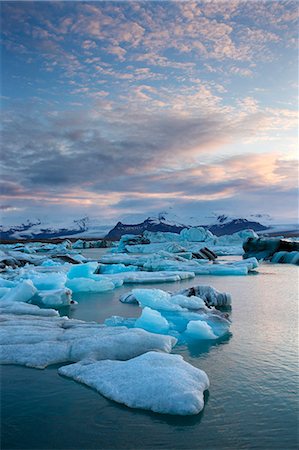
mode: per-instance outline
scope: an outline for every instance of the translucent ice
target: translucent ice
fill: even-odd
[[[180,355],[167,355],[155,352],[150,352],[125,362],[108,360],[99,362],[89,361],[83,362],[59,368],[59,373],[91,387],[110,399],[133,408],[139,408],[153,411],[158,413],[184,415],[198,414],[204,407],[203,392],[209,388],[209,381],[205,372],[186,363]]]
[[[275,252],[271,259],[271,262],[274,263],[283,263],[299,265],[299,252],[297,251],[288,252],[286,251]]]
[[[204,339],[202,340],[209,339],[216,339],[217,337],[213,332],[212,328],[205,322],[203,321],[197,320],[199,321],[190,321],[187,326],[186,333],[191,337],[197,339]]]
[[[142,328],[148,331],[158,333],[166,334],[169,329],[169,325],[168,322],[159,312],[147,307],[145,307],[142,311],[141,315],[136,321],[134,326],[137,328]]]
[[[85,264],[73,265],[70,269],[67,275],[69,279],[80,278],[88,278],[92,276],[97,268],[98,265],[97,262],[90,262]]]
[[[38,290],[43,290],[62,289],[64,286],[66,281],[66,277],[65,273],[61,272],[47,272],[45,273],[31,270],[25,273],[26,278],[30,279],[34,285]]]
[[[17,286],[12,288],[5,294],[3,296],[0,300],[0,304],[3,302],[26,302],[30,300],[37,292],[37,290],[34,286],[31,280],[25,280],[20,282]]]
[[[66,286],[74,292],[104,292],[115,289],[115,283],[111,280],[104,278],[97,280],[92,279],[88,278],[75,278],[67,281]]]
[[[100,272],[98,273],[105,274],[111,274],[124,272],[137,271],[138,269],[138,267],[130,265],[126,266],[123,264],[117,264],[105,265],[103,264],[99,266]]]

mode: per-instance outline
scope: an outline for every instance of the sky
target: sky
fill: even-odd
[[[171,208],[183,216],[203,217],[213,212],[241,216],[253,214],[268,214],[280,221],[296,220],[298,213],[297,95],[298,91],[298,3],[294,1],[212,1],[201,2],[184,1],[110,1],[106,2],[46,1],[1,1],[2,39],[1,70],[2,149],[1,154],[1,223],[11,223],[27,219],[48,217],[54,219],[96,216],[105,223],[138,215],[145,218]]]

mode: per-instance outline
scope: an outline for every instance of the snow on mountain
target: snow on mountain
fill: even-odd
[[[275,225],[271,217],[267,215],[256,214],[252,214],[245,217],[239,217],[216,212],[204,217],[194,214],[193,216],[181,215],[172,208],[158,213],[146,218],[138,216],[139,220],[134,216],[127,216],[115,225],[106,224],[101,217],[88,217],[86,216],[76,220],[64,218],[59,221],[46,218],[40,219],[28,220],[18,225],[0,225],[1,239],[32,239],[63,238],[73,237],[74,238],[102,238],[107,237],[111,239],[118,239],[124,234],[141,234],[145,231],[156,231],[180,233],[183,228],[188,228],[198,226],[202,226],[210,230],[213,234],[218,235],[231,234],[246,229],[252,229],[258,232],[272,232],[290,230],[298,230],[298,225]]]
[[[66,237],[81,237],[100,238],[105,236],[111,227],[111,225],[102,225],[99,219],[91,219],[87,216],[82,218],[74,220],[69,220],[65,219],[62,221],[57,221],[53,222],[47,219],[42,219],[28,220],[18,225],[8,225],[4,226],[0,225],[0,229],[1,239],[44,239]]]

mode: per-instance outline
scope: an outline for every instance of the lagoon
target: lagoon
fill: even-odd
[[[226,449],[298,449],[298,266],[262,263],[258,273],[242,277],[198,276],[194,279],[175,283],[142,286],[173,291],[198,284],[207,284],[232,295],[231,325],[231,338],[217,344],[206,341],[191,347],[176,347],[174,351],[183,355],[186,361],[206,371],[211,383],[204,410],[198,416],[188,417],[166,416],[144,411],[130,409],[106,399],[91,389],[59,376],[57,372],[57,366],[42,370],[13,366],[3,366],[1,370],[2,397],[1,401],[2,449],[90,449],[113,450],[128,449],[203,450]],[[79,302],[73,310],[67,309],[61,312],[75,318],[102,322],[112,315],[138,317],[141,311],[137,305],[122,304],[118,300],[121,294],[130,290],[134,286],[125,286],[108,293],[94,294],[78,294],[73,297]],[[96,249],[87,254],[97,256]]]

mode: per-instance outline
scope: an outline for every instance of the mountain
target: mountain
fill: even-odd
[[[46,218],[42,220],[38,219],[34,220],[28,220],[18,225],[10,225],[6,226],[0,225],[0,232],[1,240],[24,239],[40,239],[63,238],[73,237],[78,238],[84,237],[89,238],[103,238],[111,228],[111,225],[101,225],[101,219],[97,218],[90,218],[86,216],[77,220],[51,221]]]
[[[106,237],[106,238],[114,240],[120,239],[122,235],[127,234],[141,234],[145,231],[159,232],[167,232],[180,233],[181,229],[188,228],[190,227],[182,224],[171,223],[165,220],[164,216],[160,216],[157,218],[153,218],[149,217],[141,223],[135,224],[123,224],[122,222],[118,222],[114,228],[110,230]]]
[[[214,235],[218,236],[225,235],[229,235],[241,231],[245,229],[251,229],[255,231],[263,231],[269,228],[255,221],[250,221],[246,219],[241,218],[237,219],[234,219],[230,221],[226,221],[224,218],[220,218],[219,223],[207,227]]]
[[[192,226],[202,226],[211,231],[214,235],[219,236],[226,234],[231,234],[246,229],[252,229],[255,231],[262,231],[267,230],[267,227],[258,222],[241,218],[231,219],[227,216],[222,215],[217,217],[215,223],[208,225],[201,224],[199,220],[196,225],[184,224],[166,219],[165,214],[160,213],[157,218],[150,217],[138,224],[123,224],[122,222],[118,222],[114,228],[110,230],[105,238],[117,240],[120,239],[123,234],[141,234],[145,231],[154,231],[179,233],[184,228],[189,228]]]
[[[218,236],[225,234],[231,234],[235,232],[250,228],[256,231],[261,231],[268,230],[268,226],[261,224],[260,220],[267,224],[272,222],[270,218],[262,216],[249,216],[245,218],[234,217],[222,214],[211,214],[210,216],[199,218],[194,216],[190,217],[189,216],[181,217],[172,211],[165,211],[159,213],[153,217],[149,217],[142,221],[138,221],[131,220],[125,223],[120,221],[114,226],[108,225],[103,225],[101,217],[84,217],[77,220],[71,220],[63,219],[59,221],[50,220],[46,218],[33,220],[28,220],[18,225],[8,226],[0,225],[0,234],[2,240],[18,239],[35,239],[66,238],[70,237],[77,238],[108,238],[114,240],[118,240],[123,234],[142,234],[145,230],[178,233],[184,228],[188,228],[196,226],[202,226],[208,229],[214,234]]]

